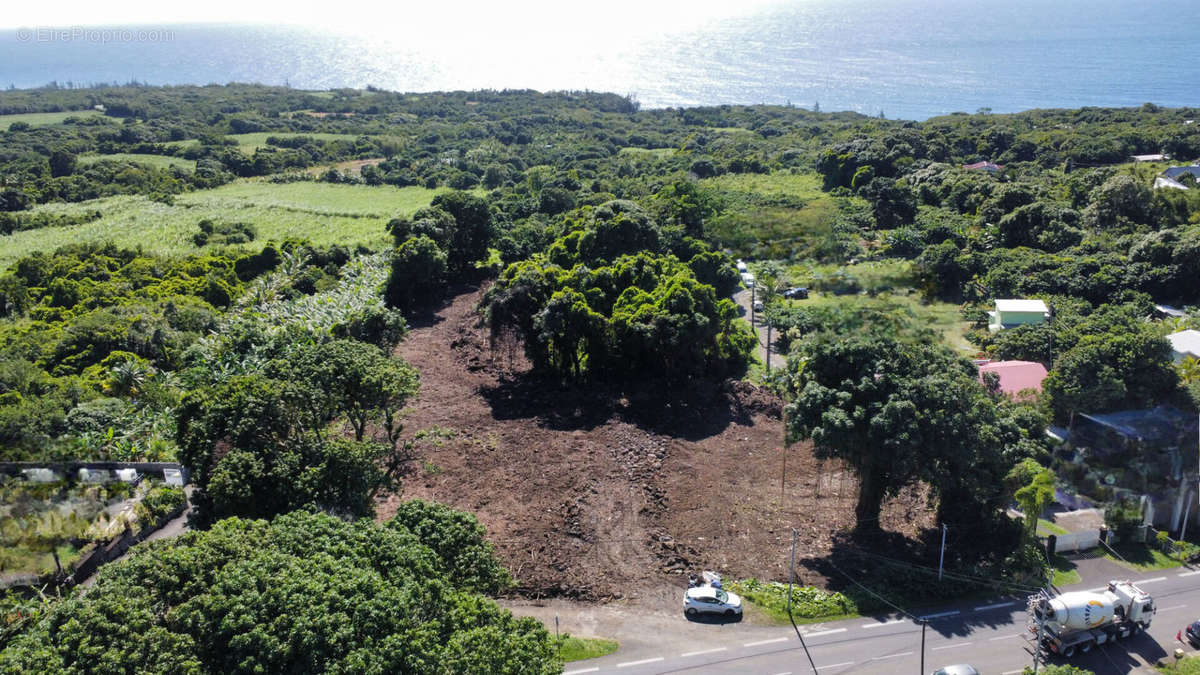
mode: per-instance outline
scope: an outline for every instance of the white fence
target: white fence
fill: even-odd
[[[1100,540],[1100,529],[1093,529],[1085,531],[1059,535],[1056,536],[1055,549],[1056,552],[1066,552],[1087,550],[1099,546]]]

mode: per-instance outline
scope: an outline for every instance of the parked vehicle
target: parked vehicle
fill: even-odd
[[[746,263],[739,258],[736,262],[736,266],[739,273],[746,273],[748,270]]]
[[[754,311],[758,312],[762,312],[764,309],[764,303],[760,300],[754,300],[753,307]]]
[[[684,610],[687,615],[694,616],[700,613],[714,613],[729,616],[740,615],[742,611],[742,599],[734,593],[726,591],[720,588],[706,585],[687,589],[683,600]]]
[[[974,666],[967,664],[956,664],[944,667],[933,672],[932,675],[980,675],[978,670]]]
[[[755,278],[753,274],[747,272],[743,272],[740,276],[743,284],[746,288],[754,288]]]
[[[1051,597],[1044,592],[1029,599],[1028,607],[1029,619],[1027,627],[1035,641],[1041,636],[1041,647],[1048,653],[1071,659],[1077,651],[1086,652],[1095,646],[1127,637],[1150,626],[1156,609],[1152,597],[1128,581],[1111,581],[1103,592],[1073,592]]]
[[[1183,631],[1183,637],[1191,644],[1196,647],[1200,647],[1200,619],[1187,626]]]
[[[809,290],[805,287],[795,287],[784,291],[783,296],[789,299],[807,299],[809,296]]]

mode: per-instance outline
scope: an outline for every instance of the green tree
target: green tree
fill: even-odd
[[[280,516],[272,521],[228,519],[207,531],[191,531],[164,545],[137,548],[125,559],[110,566],[89,593],[70,595],[45,610],[0,653],[0,672],[110,672],[199,673],[222,672],[471,672],[548,674],[562,671],[552,638],[536,619],[514,617],[457,579],[451,566],[458,558],[443,558],[437,545],[463,540],[486,568],[499,565],[477,542],[481,537],[463,536],[464,524],[452,514],[419,519],[412,531],[401,522],[345,521],[323,514],[299,512]]]
[[[806,341],[789,361],[794,399],[787,407],[788,433],[793,440],[812,439],[816,456],[845,460],[859,477],[859,494],[856,509],[857,530],[876,530],[883,500],[917,479],[924,479],[940,494],[941,511],[958,515],[957,522],[976,516],[985,519],[997,509],[988,505],[989,490],[1007,471],[1006,453],[1019,437],[1016,426],[1005,421],[976,378],[970,365],[937,345],[874,335],[869,332],[856,334],[823,334]]]
[[[432,239],[424,234],[404,241],[393,253],[391,268],[384,294],[388,306],[405,311],[410,311],[431,304],[441,298],[444,292],[447,263],[447,256]]]
[[[1035,461],[1027,458],[1013,468],[1005,478],[1006,485],[1015,485],[1014,496],[1024,515],[1024,528],[1027,536],[1033,537],[1036,532],[1037,522],[1043,510],[1053,501],[1055,494],[1055,476],[1051,470],[1042,466]]]

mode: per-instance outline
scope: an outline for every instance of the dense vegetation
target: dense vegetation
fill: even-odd
[[[406,507],[385,527],[294,513],[316,510],[349,519],[372,515],[376,496],[393,486],[408,455],[399,412],[418,388],[419,374],[392,355],[410,320],[434,307],[455,288],[495,278],[479,309],[494,340],[520,344],[536,372],[557,386],[681,384],[696,378],[756,377],[789,398],[789,436],[811,440],[818,456],[844,459],[859,476],[858,530],[873,533],[883,499],[916,482],[928,487],[942,519],[982,533],[953,552],[955,567],[989,578],[1008,568],[1041,572],[1030,529],[1002,515],[1010,501],[1036,512],[1049,491],[1043,428],[1073,415],[1166,403],[1192,408],[1200,397],[1200,365],[1172,365],[1164,334],[1200,324],[1194,312],[1172,322],[1152,320],[1156,304],[1200,305],[1200,190],[1152,190],[1160,166],[1126,163],[1131,154],[1167,152],[1182,161],[1200,157],[1195,109],[1041,110],[1009,115],[955,115],[914,123],[769,105],[642,111],[628,98],[595,93],[504,91],[415,95],[235,86],[48,89],[0,92],[0,114],[75,113],[0,123],[0,242],[13,242],[0,279],[0,458],[180,459],[193,470],[197,525],[214,529],[136,556],[87,595],[55,606],[3,659],[56,671],[119,661],[111,645],[69,645],[75,613],[115,641],[104,616],[127,609],[132,630],[161,633],[162,648],[137,657],[162,669],[503,670],[520,655],[550,668],[543,635],[463,593],[500,588],[473,526],[424,506]],[[984,383],[946,344],[990,357],[1039,361],[1051,371],[1040,397],[1015,403]],[[751,258],[776,352],[789,356],[787,368],[763,374],[755,365],[755,338],[730,296],[740,287],[733,256]],[[1048,324],[988,333],[984,313],[998,297],[1039,297],[1054,313]],[[320,604],[346,609],[331,643],[312,644],[303,627],[268,623],[271,607],[308,617]],[[285,573],[289,590],[259,607],[252,588],[260,567]],[[412,610],[365,619],[376,600],[344,604],[366,590]],[[225,652],[217,607],[236,607],[240,638]],[[881,582],[919,586],[922,574],[909,567]],[[173,580],[194,573],[216,584],[202,589]],[[811,300],[784,299],[792,284],[810,287]],[[964,168],[985,159],[1005,165],[997,171]],[[319,244],[286,238],[293,224]],[[335,545],[341,537],[379,550]],[[116,230],[139,240],[107,241]],[[228,548],[228,564],[209,558]]]
[[[148,672],[161,673],[272,672],[441,672],[550,673],[562,671],[550,634],[534,619],[518,619],[477,594],[509,583],[473,518],[435,505],[413,502],[397,518],[381,524],[365,520],[347,522],[326,515],[298,512],[267,521],[234,519],[222,521],[206,532],[188,532],[172,542],[140,547],[125,560],[105,569],[98,583],[85,594],[73,594],[43,613],[0,654],[0,670],[7,672]]]

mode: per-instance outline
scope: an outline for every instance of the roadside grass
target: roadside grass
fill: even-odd
[[[1052,585],[1058,587],[1071,585],[1080,583],[1082,579],[1073,562],[1058,554],[1051,557],[1050,561],[1053,572],[1051,580]]]
[[[1104,548],[1104,557],[1120,565],[1138,572],[1143,572],[1176,568],[1184,564],[1182,560],[1170,556],[1158,549],[1153,547],[1139,544],[1117,543],[1111,550]],[[1117,555],[1112,554],[1114,550]]]
[[[570,662],[600,657],[615,652],[619,646],[618,641],[599,638],[585,638],[572,636],[564,633],[560,642],[559,653],[564,662]]]
[[[386,222],[399,214],[409,214],[429,204],[438,191],[413,186],[402,188],[303,182],[278,184],[264,181],[239,181],[218,188],[178,195],[171,206],[139,196],[118,196],[74,204],[46,204],[34,210],[68,214],[101,211],[101,219],[73,227],[54,227],[23,231],[0,238],[0,269],[35,250],[48,251],[72,243],[108,241],[127,246],[142,245],[147,251],[162,254],[186,254],[198,251],[192,241],[199,221],[207,218],[219,222],[241,222],[253,225],[257,233],[256,243],[295,237],[307,239],[317,245],[366,246],[376,248],[387,244]]]
[[[83,110],[81,111],[35,113],[23,113],[4,115],[0,115],[0,131],[6,131],[13,123],[23,122],[32,126],[45,126],[59,124],[70,117],[94,117],[104,115],[98,110]]]
[[[80,155],[77,159],[78,163],[82,165],[90,164],[104,160],[127,161],[151,166],[158,169],[168,169],[175,166],[194,171],[196,161],[187,159],[162,155],[127,153],[117,153],[105,155]]]
[[[761,259],[801,258],[810,256],[816,248],[831,235],[833,224],[841,210],[840,201],[822,190],[821,179],[814,173],[792,173],[778,172],[770,174],[729,174],[702,180],[701,184],[717,192],[726,205],[725,212],[709,220],[705,225],[706,233],[724,247],[729,248],[738,256]]]
[[[1157,668],[1158,672],[1167,673],[1174,675],[1200,675],[1200,656],[1192,654],[1178,660],[1173,663],[1169,663]]]
[[[1037,530],[1036,532],[1038,536],[1045,536],[1049,534],[1060,535],[1070,534],[1067,530],[1047,520],[1039,518],[1037,522]]]
[[[830,592],[807,586],[792,586],[792,615],[797,625],[845,619],[861,616],[853,599],[837,592]],[[789,623],[787,608],[788,585],[778,582],[764,582],[751,578],[729,582],[726,587],[740,596],[774,622],[785,624]]]

